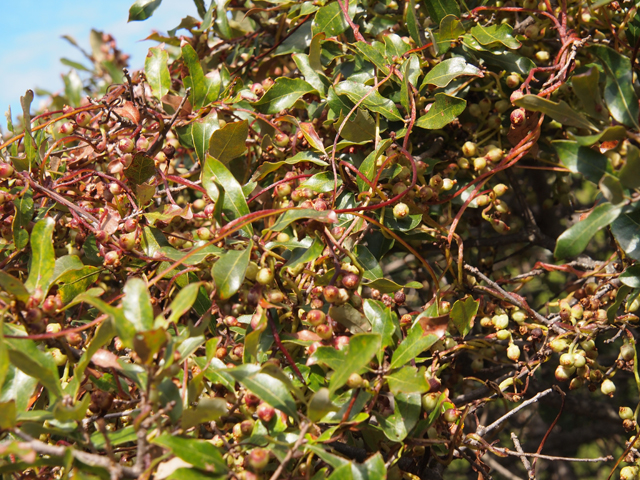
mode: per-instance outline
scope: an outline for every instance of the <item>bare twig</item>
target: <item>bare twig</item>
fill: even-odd
[[[518,438],[514,432],[511,433],[511,438],[513,442],[517,452],[521,454],[520,458],[527,472],[530,480],[535,480],[535,472],[530,463],[525,455]]]
[[[302,443],[304,442],[304,437],[311,424],[306,422],[301,425],[300,435],[292,447],[288,452],[278,467],[270,478],[270,480],[277,480],[286,466]]]
[[[487,458],[482,460],[485,463],[492,469],[499,473],[503,477],[508,480],[523,480],[522,478],[514,474],[508,469],[500,464],[497,460],[490,456],[487,456]]]
[[[498,419],[488,426],[478,428],[476,433],[481,436],[484,436],[488,433],[495,429],[505,421],[512,416],[522,409],[536,402],[541,398],[547,395],[554,390],[550,388],[546,390],[537,394],[530,399],[521,403],[520,405]]]

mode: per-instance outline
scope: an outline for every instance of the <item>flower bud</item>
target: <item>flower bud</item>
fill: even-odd
[[[510,360],[514,361],[518,361],[519,358],[521,353],[520,348],[516,345],[512,343],[507,349],[507,356]]]
[[[510,115],[510,120],[512,125],[514,126],[518,126],[524,123],[526,119],[526,114],[524,109],[522,108],[517,108],[512,111]]]

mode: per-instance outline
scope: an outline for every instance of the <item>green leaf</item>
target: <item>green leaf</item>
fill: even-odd
[[[612,117],[618,122],[630,127],[640,128],[638,121],[640,110],[638,103],[638,99],[633,86],[633,80],[632,69],[630,59],[620,54],[614,50],[604,45],[595,45],[588,48],[589,52],[599,58],[602,66],[607,74],[604,92],[604,98]]]
[[[38,379],[31,376],[23,372],[14,365],[9,364],[0,395],[0,402],[7,402],[11,400],[15,400],[18,412],[26,412],[30,405],[30,400],[38,383]]]
[[[289,210],[282,214],[273,226],[269,228],[269,230],[278,232],[282,231],[293,222],[304,219],[312,219],[324,223],[337,223],[337,218],[336,213],[330,210],[324,211],[318,211],[311,209],[303,209],[297,208]]]
[[[605,106],[602,99],[599,82],[600,72],[596,67],[592,67],[582,74],[573,75],[571,79],[571,84],[577,97],[581,102],[586,113],[590,116],[598,120],[607,121],[608,117]]]
[[[169,323],[173,322],[177,324],[180,318],[191,309],[197,297],[201,282],[196,282],[188,284],[188,285],[180,290],[171,303],[170,307],[171,313],[167,320]]]
[[[27,290],[32,293],[38,288],[42,288],[44,293],[46,294],[45,288],[48,288],[49,283],[53,275],[55,266],[55,257],[53,241],[53,234],[55,227],[55,221],[48,217],[37,222],[33,228],[31,235],[31,255],[29,269],[29,275],[25,283]]]
[[[424,286],[419,282],[412,281],[408,283],[403,286],[387,278],[380,278],[373,281],[365,284],[370,288],[379,290],[382,293],[393,293],[403,288],[413,288],[420,289]]]
[[[416,11],[415,0],[409,0],[406,9],[406,22],[407,28],[411,37],[418,47],[423,47],[421,36],[420,38],[420,31],[421,27],[416,16]]]
[[[15,199],[13,202],[15,208],[14,219],[12,225],[13,236],[15,248],[18,250],[26,247],[29,241],[29,234],[26,229],[33,216],[34,208],[33,196],[29,190],[25,194]]]
[[[289,259],[283,267],[287,267],[293,269],[298,265],[307,263],[320,257],[324,249],[324,244],[316,237],[310,247],[306,248],[294,248]]]
[[[394,33],[388,33],[383,36],[385,47],[386,56],[388,59],[392,59],[395,57],[402,58],[405,53],[409,51],[411,47],[406,43],[402,39],[400,36]]]
[[[402,121],[403,119],[394,103],[387,98],[382,97],[378,91],[373,90],[373,87],[352,81],[347,80],[335,85],[335,90],[338,95],[345,95],[354,103],[360,100],[368,94],[368,96],[363,100],[362,105],[373,112],[379,113],[389,120],[394,121]]]
[[[153,13],[161,4],[162,0],[138,0],[130,7],[129,12],[128,22],[135,21],[141,21],[145,20],[150,17]]]
[[[346,328],[352,333],[363,333],[370,330],[370,325],[366,317],[358,310],[348,303],[343,305],[332,305],[329,309],[329,315],[337,322]]]
[[[419,118],[415,125],[418,127],[426,129],[441,129],[452,121],[466,109],[466,100],[442,93],[435,94],[435,101],[431,106],[427,113]]]
[[[0,270],[0,287],[6,292],[15,297],[19,300],[23,302],[27,302],[30,296],[29,292],[20,280],[16,278],[2,270]]]
[[[309,83],[323,98],[326,96],[327,90],[330,83],[326,77],[320,72],[315,69],[311,66],[310,59],[308,55],[300,53],[292,54],[292,57],[298,68],[304,77],[305,81]]]
[[[139,278],[130,278],[123,288],[124,297],[122,303],[124,317],[134,326],[136,331],[141,332],[152,329],[154,318],[148,289],[145,281]]]
[[[495,24],[485,27],[477,25],[471,29],[470,33],[481,45],[486,46],[497,43],[503,44],[505,46],[510,49],[520,49],[521,43],[512,35],[513,29],[509,24],[501,23],[503,24]]]
[[[451,309],[450,317],[459,333],[464,337],[469,333],[472,327],[473,318],[475,317],[479,307],[479,301],[472,299],[474,298],[470,296],[463,300],[457,300]]]
[[[151,47],[149,50],[145,60],[145,76],[154,96],[159,100],[170,91],[171,85],[170,73],[168,67],[168,53],[164,48],[156,47]]]
[[[371,329],[372,333],[378,333],[381,337],[381,348],[379,352],[379,358],[383,352],[382,351],[385,347],[393,345],[393,335],[396,329],[396,326],[393,320],[391,309],[379,301],[369,299],[365,299],[363,305],[363,310],[366,317],[371,325]]]
[[[395,442],[400,442],[406,438],[411,430],[416,424],[419,418],[421,411],[421,397],[419,393],[403,394],[401,393],[394,396],[394,413],[386,418],[376,413],[376,417],[387,438]]]
[[[191,124],[187,134],[192,143],[192,146],[195,150],[197,156],[201,163],[204,162],[207,153],[211,147],[211,142],[212,136],[219,128],[219,123],[217,114],[214,109],[210,114],[203,118],[199,119],[192,124]]]
[[[374,41],[370,44],[365,42],[359,41],[355,43],[356,49],[363,55],[380,70],[383,74],[387,75],[389,72],[389,61],[381,52],[376,46],[381,46],[380,42]]]
[[[334,177],[333,172],[322,172],[314,175],[303,182],[300,186],[300,188],[307,188],[317,193],[325,193],[333,191],[335,186],[335,181]],[[338,179],[337,185],[338,187],[342,184],[342,180],[339,176]]]
[[[142,185],[152,176],[156,173],[154,160],[143,153],[136,153],[130,165],[124,171],[125,177],[135,185]]]
[[[5,346],[3,331],[3,320],[0,319],[0,382],[0,388],[3,384],[9,373],[10,369],[10,360],[8,350],[6,344]]]
[[[203,398],[200,399],[196,408],[184,410],[182,416],[181,427],[185,429],[204,423],[215,421],[223,415],[226,415],[228,411],[226,400],[219,398]]]
[[[545,114],[562,124],[568,126],[574,126],[587,129],[598,130],[593,124],[563,101],[556,103],[550,100],[534,95],[525,95],[514,102],[516,106],[524,108],[528,110],[540,112]]]
[[[309,401],[307,409],[307,415],[312,422],[319,422],[324,416],[333,411],[338,411],[337,407],[331,402],[329,390],[323,387],[313,394]]]
[[[339,370],[334,371],[329,383],[329,389],[332,394],[338,389],[347,383],[348,378],[351,374],[359,372],[366,367],[379,350],[381,346],[381,335],[374,333],[361,333],[353,335],[350,339],[348,352]]]
[[[378,147],[367,156],[360,166],[359,170],[368,180],[372,181],[374,178],[377,171],[376,167],[376,163],[378,159],[392,143],[392,139],[384,139],[379,143]],[[356,182],[361,193],[362,192],[369,191],[370,189],[366,182],[358,176]]]
[[[189,76],[184,79],[185,87],[191,87],[190,99],[194,109],[198,109],[218,99],[220,88],[220,80],[219,76],[213,77],[205,77],[204,73],[197,54],[191,45],[188,43],[182,47],[182,55],[189,72]]]
[[[328,163],[320,159],[316,153],[307,151],[299,152],[294,156],[282,161],[274,162],[265,162],[256,169],[252,177],[253,181],[261,180],[270,173],[279,169],[284,165],[294,165],[303,162],[309,162],[321,166],[328,166]]]
[[[369,280],[377,280],[384,277],[383,271],[377,260],[373,255],[368,248],[358,243],[355,248],[354,253],[359,264],[364,269],[363,278]]]
[[[601,142],[617,140],[623,140],[626,136],[626,128],[620,125],[608,127],[596,134],[584,136],[573,136],[573,139],[581,146],[591,146],[597,143]]]
[[[174,455],[197,468],[214,473],[226,473],[227,469],[226,465],[219,450],[209,442],[205,440],[199,440],[191,438],[185,438],[169,433],[164,433],[150,441],[154,444],[161,446],[171,451]]]
[[[13,429],[16,425],[16,416],[17,418],[16,404],[15,400],[11,400],[7,402],[0,402],[0,429],[5,430]]]
[[[446,87],[451,81],[460,76],[483,76],[482,72],[476,67],[466,62],[464,58],[460,57],[455,57],[443,61],[439,63],[433,68],[429,72],[425,77],[420,88],[421,89],[427,85],[434,85],[441,88]]]
[[[292,107],[295,102],[304,95],[315,91],[314,87],[302,79],[293,79],[285,77],[280,77],[275,82],[273,86],[264,94],[262,98],[253,104],[260,113],[271,114],[275,114],[285,109]]]
[[[278,409],[297,420],[298,416],[294,400],[286,386],[282,381],[266,373],[261,373],[259,366],[252,364],[245,364],[241,366],[224,370],[224,372],[230,375],[237,381],[243,384],[248,390],[273,407]]]
[[[209,142],[208,151],[211,156],[217,159],[224,164],[228,164],[233,159],[241,155],[245,152],[246,148],[245,144],[248,136],[248,120],[241,120],[243,121],[227,123],[222,129],[215,130],[211,136]]]
[[[420,323],[416,323],[408,332],[406,337],[394,352],[392,358],[390,366],[391,369],[397,368],[404,365],[437,342],[440,337],[432,333],[428,334],[425,333]]]
[[[111,446],[115,447],[131,442],[135,442],[137,438],[137,435],[133,425],[129,425],[113,432],[108,432],[108,436]],[[100,431],[96,431],[91,436],[91,444],[97,449],[102,449],[106,447],[106,440]]]
[[[640,260],[640,242],[637,241],[640,237],[640,209],[636,207],[635,211],[622,213],[611,225],[611,230],[616,240],[627,255],[636,260]]]
[[[86,291],[98,278],[100,273],[103,269],[99,267],[85,266],[80,269],[76,269],[65,272],[59,277],[56,283],[60,284],[58,292],[59,292],[62,302],[66,304],[73,300],[78,295]]]
[[[251,256],[252,240],[245,250],[229,250],[216,261],[212,268],[212,274],[217,290],[218,297],[222,300],[230,298],[238,291],[244,280],[246,272]]]
[[[202,172],[202,185],[206,190],[209,197],[212,201],[217,202],[220,193],[217,184],[224,186],[224,195],[222,211],[227,216],[228,220],[236,219],[249,214],[250,212],[241,186],[224,164],[212,156],[207,155]],[[248,225],[243,228],[249,232],[252,232],[252,225]]]
[[[309,122],[300,122],[298,126],[299,126],[300,130],[311,147],[326,155],[326,153],[323,142],[313,126],[313,124]]]
[[[621,213],[622,207],[613,205],[607,202],[599,205],[593,209],[587,218],[578,222],[560,235],[557,240],[554,256],[559,259],[574,257],[580,254],[587,246],[592,237],[602,228],[612,223]]]
[[[606,172],[600,180],[598,185],[601,192],[604,197],[610,202],[615,205],[616,205],[624,201],[624,189],[619,179],[616,177]]]
[[[514,72],[527,75],[531,69],[536,67],[535,63],[527,57],[518,55],[506,49],[502,50],[493,48],[491,51],[486,51],[482,50],[473,52],[475,56],[483,60],[488,64],[495,66],[500,70],[505,70],[508,72]],[[467,34],[463,38],[464,39],[468,38]]]
[[[640,288],[640,265],[636,264],[637,265],[632,265],[626,268],[624,272],[618,277],[622,283],[628,286],[636,289]]]
[[[640,188],[640,150],[635,146],[630,143],[627,147],[626,161],[619,173],[619,179],[624,186],[628,188]]]
[[[460,18],[461,12],[456,0],[431,0],[423,4],[427,9],[430,18],[438,25],[447,15],[452,15]]]
[[[4,343],[8,352],[11,363],[26,374],[39,380],[41,384],[46,387],[52,400],[54,401],[63,395],[57,368],[52,356],[40,350],[34,341],[27,339],[5,338]],[[4,335],[22,336],[26,335],[23,331],[9,324],[4,324]]]
[[[312,34],[325,33],[327,37],[331,37],[336,36],[346,31],[349,26],[337,1],[329,4],[319,9],[315,15],[312,24]]]
[[[419,369],[412,366],[406,365],[399,370],[387,376],[386,377],[391,393],[395,395],[399,393],[423,393],[429,391],[429,385],[425,379],[424,375],[426,370],[424,366]]]
[[[574,173],[580,173],[588,180],[597,184],[606,172],[607,157],[590,148],[580,146],[576,141],[560,140],[551,142],[556,150],[561,163]]]
[[[449,50],[451,43],[457,41],[458,38],[466,32],[460,20],[455,15],[446,15],[440,22],[440,27],[437,33],[434,34],[434,39],[438,49],[438,52],[441,54]]]

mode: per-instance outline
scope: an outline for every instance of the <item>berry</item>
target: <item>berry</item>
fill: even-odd
[[[265,449],[261,448],[255,448],[250,451],[247,457],[249,466],[256,471],[260,471],[264,469],[268,465],[269,459],[269,451]]]
[[[604,395],[613,396],[616,390],[616,387],[614,383],[610,379],[606,379],[602,382],[601,387],[601,391]]]
[[[440,392],[429,393],[425,394],[422,398],[422,407],[426,412],[430,412],[435,409],[437,405],[437,401],[440,395]]]
[[[560,365],[567,367],[571,367],[574,366],[574,355],[569,353],[565,353],[560,356],[560,361],[559,359]]]
[[[63,135],[69,135],[73,133],[75,128],[74,124],[70,122],[64,122],[59,128],[59,133]]]
[[[357,287],[361,278],[358,275],[351,273],[347,274],[345,274],[342,279],[342,282],[343,286],[349,289],[353,289]]]
[[[315,309],[308,312],[306,319],[312,326],[317,326],[326,323],[326,317],[325,313],[320,310]]]
[[[277,133],[274,138],[274,143],[279,147],[287,147],[290,141],[289,136],[283,133]]]
[[[409,207],[404,203],[399,203],[394,206],[393,210],[393,214],[396,219],[402,219],[409,215]]]
[[[510,360],[514,361],[518,361],[519,358],[521,353],[520,348],[516,345],[511,343],[507,349],[507,356]]]
[[[130,138],[123,138],[118,142],[118,146],[121,151],[127,153],[131,153],[134,149],[134,143],[132,139]]]
[[[517,108],[512,111],[510,115],[510,119],[512,126],[516,126],[520,125],[524,123],[526,119],[526,115],[525,110],[521,108]]]
[[[84,127],[88,126],[91,121],[91,115],[87,112],[81,112],[77,114],[75,118],[76,122],[79,126]]]
[[[275,414],[275,409],[266,403],[264,402],[257,406],[256,413],[260,420],[266,423],[270,422]]]
[[[325,287],[323,291],[323,295],[326,301],[330,303],[336,303],[339,299],[340,293],[338,288],[332,285],[328,285],[330,286]]]
[[[2,162],[0,162],[0,178],[6,179],[12,176],[14,172],[14,168],[10,164]]]
[[[482,170],[487,167],[487,162],[486,158],[482,157],[476,157],[473,161],[473,165],[475,170],[478,171]]]
[[[481,108],[478,104],[471,104],[469,107],[469,114],[472,116],[477,118],[483,116],[483,112]]]
[[[349,377],[347,381],[347,387],[351,389],[355,388],[359,388],[363,385],[363,380],[361,376],[357,373],[352,373]]]
[[[271,283],[272,282],[274,278],[274,274],[272,269],[268,268],[262,268],[257,272],[256,276],[256,280],[259,284],[263,285],[267,285]]]
[[[633,418],[634,414],[633,410],[630,407],[622,406],[619,409],[619,415],[622,420],[626,420],[631,419]]]
[[[558,381],[568,381],[571,377],[575,370],[575,368],[571,367],[567,367],[560,365],[556,368],[555,372],[555,376]]]
[[[520,79],[518,75],[516,74],[511,74],[507,76],[505,80],[506,84],[509,88],[514,89],[518,87],[520,83]]]
[[[624,344],[620,349],[620,356],[623,360],[628,361],[633,360],[635,356],[635,349],[633,345],[628,344]]]
[[[321,339],[326,340],[330,339],[333,335],[333,331],[331,326],[327,324],[321,324],[316,327],[316,333]]]
[[[468,141],[462,146],[462,152],[465,157],[472,157],[476,155],[477,153],[477,147],[475,143]]]
[[[461,414],[460,410],[453,408],[449,408],[451,409],[448,409],[444,412],[443,417],[445,421],[451,423],[455,422],[459,419]]]

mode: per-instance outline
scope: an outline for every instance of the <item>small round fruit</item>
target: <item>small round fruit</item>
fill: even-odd
[[[351,389],[355,388],[359,388],[363,385],[363,380],[361,376],[357,373],[352,373],[349,377],[347,381],[347,387]]]
[[[619,415],[622,420],[626,420],[631,419],[633,418],[634,414],[633,410],[630,407],[622,406],[619,409]]]
[[[468,141],[467,140],[462,147],[462,152],[465,157],[472,157],[476,155],[477,153],[477,147],[475,143]]]
[[[315,309],[308,312],[306,319],[313,327],[326,323],[326,317],[325,313],[320,310]]]
[[[517,88],[520,84],[520,79],[518,75],[512,73],[506,77],[505,81],[508,87],[512,89]]]
[[[0,178],[6,179],[12,176],[14,172],[14,168],[10,164],[2,162],[0,162]]]
[[[249,466],[256,471],[261,471],[266,468],[269,462],[269,451],[265,449],[261,448],[255,448],[250,451],[247,457]]]
[[[514,361],[518,361],[519,358],[521,353],[520,348],[516,345],[511,343],[507,349],[507,356],[510,360]]]
[[[482,157],[478,157],[474,158],[473,163],[474,170],[478,171],[482,170],[487,167],[487,162],[486,158]]]
[[[274,417],[275,413],[275,409],[268,404],[263,402],[264,403],[259,404],[256,410],[256,414],[260,420],[266,423],[270,422],[273,417]]]
[[[616,386],[615,386],[614,382],[609,379],[606,379],[602,382],[601,387],[601,391],[604,395],[613,396],[616,390]]]
[[[396,204],[393,209],[393,214],[396,219],[402,219],[408,216],[409,214],[409,208],[406,204],[401,202],[401,203]]]
[[[327,324],[321,324],[316,327],[316,333],[321,339],[325,340],[329,340],[333,335],[333,331],[331,326]]]
[[[323,295],[326,301],[330,303],[334,303],[338,301],[340,296],[340,293],[338,288],[332,285],[329,285],[323,289]]]
[[[620,356],[623,360],[628,361],[633,360],[635,356],[635,349],[633,345],[628,344],[624,344],[620,349]]]
[[[267,285],[271,283],[273,281],[274,277],[274,273],[272,269],[268,268],[264,267],[266,268],[262,268],[257,272],[256,276],[256,280],[259,284],[263,285]]]
[[[448,409],[444,412],[443,417],[445,421],[451,423],[455,422],[459,419],[461,414],[460,410],[453,408],[449,408],[451,409]]]
[[[428,393],[422,396],[422,405],[423,409],[427,412],[431,412],[436,408],[438,399],[441,393],[438,392],[434,392],[432,393]]]
[[[571,377],[571,375],[575,372],[572,372],[576,369],[572,367],[567,367],[560,365],[556,368],[555,372],[555,376],[558,381],[568,381]]]
[[[351,273],[347,274],[345,274],[342,279],[342,283],[345,288],[352,289],[356,288],[359,284],[360,278],[358,275]]]
[[[560,365],[567,367],[571,367],[574,366],[574,355],[569,353],[565,353],[560,356]]]

